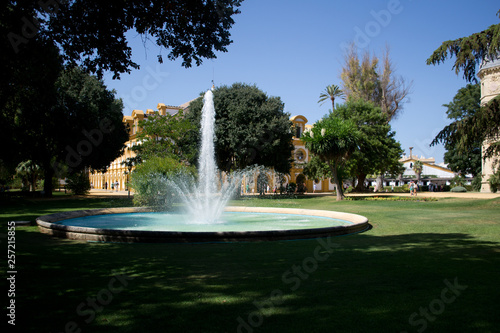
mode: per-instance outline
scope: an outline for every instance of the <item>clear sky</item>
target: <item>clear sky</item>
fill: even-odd
[[[132,32],[128,35],[134,61],[141,65],[141,69],[125,75],[119,80],[112,80],[110,74],[103,77],[108,88],[116,90],[117,96],[125,101],[124,115],[130,115],[133,109],[156,109],[157,104],[179,105],[197,97],[211,87],[213,79],[216,86],[231,85],[236,82],[254,84],[270,96],[279,96],[285,104],[285,111],[291,115],[304,115],[312,124],[328,112],[332,104],[318,105],[319,96],[328,84],[341,85],[340,72],[343,60],[344,46],[354,40],[362,51],[366,50],[381,56],[387,44],[398,74],[413,82],[412,92],[399,117],[390,122],[397,138],[408,155],[410,146],[414,147],[413,154],[434,157],[437,163],[443,162],[444,146],[429,147],[429,143],[449,121],[442,105],[451,101],[457,90],[467,84],[461,74],[457,76],[452,69],[453,59],[437,66],[426,66],[426,60],[444,41],[471,35],[499,22],[496,14],[500,7],[497,0],[464,1],[398,0],[359,0],[345,1],[323,0],[300,1],[292,0],[245,0],[240,8],[241,14],[234,16],[235,22],[230,32],[233,42],[226,53],[217,53],[217,59],[205,60],[200,67],[183,68],[180,61],[168,61],[166,49],[162,51],[164,63],[158,64],[156,55],[160,52],[153,42],[143,43],[140,36]]]

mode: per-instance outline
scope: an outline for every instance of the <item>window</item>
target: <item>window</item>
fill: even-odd
[[[303,152],[304,151],[300,150],[295,154],[297,160],[301,162],[303,161],[305,157]]]
[[[300,138],[302,133],[301,132],[301,127],[298,125],[296,125],[295,129],[296,131],[295,136],[296,138]]]

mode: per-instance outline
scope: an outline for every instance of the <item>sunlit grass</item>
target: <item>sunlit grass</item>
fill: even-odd
[[[237,331],[272,332],[417,332],[422,326],[410,322],[409,317],[439,298],[448,281],[455,279],[467,287],[431,321],[427,321],[427,332],[495,332],[500,324],[496,311],[500,292],[497,287],[500,270],[500,200],[444,199],[434,202],[362,201],[336,202],[331,196],[276,200],[243,199],[233,201],[231,205],[270,206],[335,210],[360,214],[368,217],[373,228],[365,233],[334,238],[335,247],[328,253],[317,240],[249,243],[207,244],[112,244],[90,243],[52,238],[39,233],[35,226],[16,228],[16,291],[17,327],[25,331],[64,332],[66,325],[73,323],[84,332],[233,332]],[[131,205],[130,201],[123,199],[68,198],[63,200],[16,200],[0,204],[3,233],[8,220],[24,220],[59,211]],[[122,289],[109,287],[117,273],[129,277]],[[100,296],[104,303],[94,310],[87,301]],[[112,289],[111,299],[105,298]],[[315,259],[315,253],[325,260]]]

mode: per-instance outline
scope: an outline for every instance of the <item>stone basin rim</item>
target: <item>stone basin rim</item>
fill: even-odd
[[[251,207],[229,206],[224,211],[231,212],[264,213],[306,215],[332,218],[346,220],[349,224],[337,226],[318,228],[287,230],[203,232],[183,231],[154,231],[109,229],[86,227],[79,227],[56,223],[67,219],[88,216],[127,213],[153,212],[151,208],[143,207],[104,208],[63,212],[41,216],[36,219],[40,232],[57,237],[80,240],[103,242],[152,242],[156,243],[163,242],[175,243],[196,242],[222,242],[245,241],[258,241],[304,239],[332,236],[337,236],[366,231],[370,228],[367,218],[356,214],[332,211],[291,208],[261,207]]]

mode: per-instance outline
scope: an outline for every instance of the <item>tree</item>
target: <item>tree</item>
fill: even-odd
[[[272,168],[277,172],[288,173],[291,165],[291,157],[293,148],[292,143],[291,123],[288,114],[284,112],[284,105],[279,97],[269,97],[254,85],[253,86],[241,83],[236,83],[229,87],[225,86],[214,88],[214,105],[216,113],[215,148],[215,153],[219,170],[227,172],[235,170],[240,170],[253,165],[259,165]],[[190,110],[186,115],[195,125],[197,129],[193,135],[199,143],[199,130],[203,101],[201,97],[191,103]]]
[[[192,163],[196,152],[197,146],[188,140],[192,135],[195,128],[194,124],[184,116],[184,112],[180,109],[175,115],[168,114],[164,115],[156,114],[150,115],[145,119],[140,121],[139,126],[142,130],[139,133],[137,137],[141,144],[133,147],[133,150],[137,153],[135,162],[145,160],[154,157],[172,157],[182,161]]]
[[[389,49],[387,48],[383,55],[381,60],[376,56],[371,57],[367,50],[364,54],[362,60],[359,59],[358,53],[354,43],[346,52],[344,56],[344,63],[341,74],[341,78],[343,83],[343,92],[346,94],[347,98],[360,99],[373,102],[375,105],[380,107],[387,117],[388,122],[397,116],[402,109],[411,91],[412,82],[408,83],[404,78],[395,74],[394,66],[389,55]]]
[[[25,188],[29,191],[35,192],[36,190],[37,181],[42,174],[40,166],[30,160],[24,161],[18,164],[16,168],[16,173],[21,179],[23,184],[23,188]]]
[[[436,65],[445,61],[449,57],[456,57],[455,61],[452,67],[457,74],[463,72],[464,79],[468,82],[477,82],[476,75],[476,69],[482,62],[497,58],[500,53],[500,24],[495,24],[480,32],[468,36],[444,42],[427,60],[428,65]],[[456,121],[443,129],[433,142],[444,142],[445,139],[455,143],[455,146],[460,152],[465,153],[469,147],[474,146],[476,142],[483,142],[488,138],[495,138],[498,134],[498,125],[500,122],[500,100],[498,97],[489,101],[485,106],[480,108],[474,115],[467,116],[462,119]],[[486,151],[483,157],[486,158],[491,157],[500,153],[500,142],[496,141],[491,144]],[[500,10],[497,13],[500,19]]]
[[[423,170],[423,164],[420,160],[416,160],[418,161],[415,161],[412,168],[415,173],[417,182],[420,181],[421,177],[421,174]]]
[[[21,104],[22,108],[10,122],[15,132],[20,133],[16,137],[17,146],[23,156],[28,156],[44,170],[44,189],[45,195],[50,196],[52,192],[52,179],[53,175],[64,176],[66,172],[70,174],[79,172],[89,167],[96,169],[105,169],[111,161],[120,156],[124,143],[128,138],[128,134],[122,122],[122,103],[114,98],[114,92],[108,91],[102,82],[95,77],[87,74],[78,68],[71,68],[62,72],[52,88],[47,88],[46,92],[53,95],[44,97],[51,102],[43,103],[43,107]]]
[[[452,171],[463,174],[471,174],[475,177],[481,174],[481,147],[482,143],[479,141],[468,147],[463,152],[460,148],[458,142],[454,141],[452,137],[448,135],[447,126],[436,136],[430,145],[435,145],[439,142],[443,142],[446,150],[444,157],[444,161]],[[442,106],[447,107],[447,114],[449,119],[453,119],[455,123],[474,116],[480,109],[480,97],[481,93],[479,84],[468,84],[466,87],[459,89],[451,102]]]
[[[332,110],[336,109],[335,108],[335,98],[340,97],[338,98],[343,98],[344,94],[342,90],[336,85],[330,85],[325,88],[325,91],[321,93],[318,102],[321,105],[329,99],[331,100],[332,106]]]
[[[426,61],[427,65],[436,65],[444,62],[449,57],[456,57],[455,61],[452,67],[457,75],[463,71],[463,78],[468,82],[477,82],[476,75],[476,68],[486,59],[495,59],[500,53],[500,24],[496,24],[478,33],[475,33],[469,36],[443,42],[441,46],[433,52],[433,53]],[[500,10],[497,13],[500,19]]]
[[[9,55],[14,56],[25,51],[25,47],[35,38],[40,36],[56,43],[60,48],[65,60],[73,66],[80,65],[89,71],[101,75],[103,71],[110,70],[117,78],[122,73],[130,72],[130,68],[140,68],[132,59],[132,52],[125,34],[133,29],[142,36],[144,43],[151,38],[159,46],[169,51],[167,57],[171,60],[181,57],[183,67],[190,67],[194,61],[199,66],[203,58],[211,59],[216,57],[214,51],[227,52],[226,48],[231,42],[229,30],[234,23],[232,16],[239,13],[238,9],[242,0],[209,1],[203,0],[184,1],[180,0],[129,1],[117,3],[93,0],[45,1],[9,1],[3,7],[1,16],[10,22],[12,26],[3,37],[7,43]],[[164,60],[161,52],[158,56],[159,63]]]
[[[336,186],[337,194],[337,201],[341,201],[344,197],[342,185],[342,179],[339,178],[339,170],[345,163],[350,154],[356,149],[359,135],[356,124],[350,120],[346,120],[336,116],[331,113],[320,120],[319,120],[311,130],[304,132],[302,139],[306,144],[307,148],[329,166],[333,180]]]
[[[368,101],[350,99],[344,104],[339,106],[336,111],[339,117],[353,121],[357,126],[359,133],[359,137],[357,143],[358,148],[352,154],[346,164],[346,168],[350,175],[357,178],[356,191],[364,191],[364,183],[367,176],[373,174],[397,173],[400,165],[399,161],[402,151],[400,143],[395,140],[395,132],[391,130],[391,126],[387,123],[387,115],[383,112],[381,108]]]

